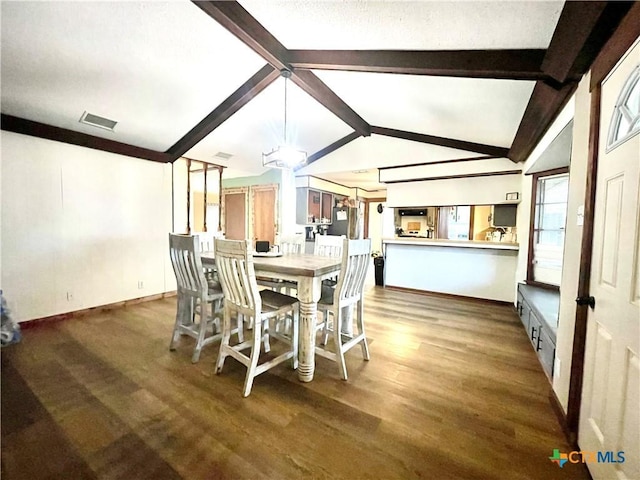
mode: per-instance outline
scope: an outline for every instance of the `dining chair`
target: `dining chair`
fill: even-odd
[[[216,231],[214,232],[199,232],[194,235],[197,235],[200,247],[200,252],[212,252],[214,249],[214,238],[224,238],[224,233],[220,231]],[[215,268],[208,267],[204,269],[206,278],[209,280],[213,280],[216,281],[216,273]]]
[[[169,349],[174,350],[181,335],[187,335],[197,339],[192,359],[193,364],[198,361],[203,347],[222,338],[219,319],[223,297],[223,292],[219,284],[207,279],[201,263],[199,240],[198,236],[174,234],[169,233],[170,256],[173,269],[175,274],[177,287],[177,301],[176,318]],[[243,340],[242,324],[233,331],[238,334],[239,342]]]
[[[303,253],[304,249],[304,235],[293,235],[291,236],[283,236],[277,246],[281,254],[286,255]],[[261,286],[267,287],[276,291],[290,295],[292,295],[297,288],[297,282],[274,278],[266,277],[258,277],[258,284]]]
[[[367,270],[371,260],[371,239],[351,240],[343,239],[341,268],[335,288],[323,288],[323,294],[318,303],[318,310],[323,312],[325,332],[330,329],[333,335],[333,345],[323,342],[315,348],[315,354],[337,362],[343,380],[348,380],[344,354],[359,343],[361,346],[364,359],[369,361],[370,357],[365,331],[363,312],[364,286]],[[352,324],[345,329],[343,325],[346,307],[356,306],[354,316],[347,315],[352,323],[355,317],[356,331],[354,333]],[[328,322],[330,315],[333,320],[333,326],[328,329]]]
[[[343,235],[338,236],[334,235],[316,235],[314,242],[314,255],[328,256],[333,257],[339,257],[342,255],[343,241],[346,237]],[[331,289],[335,288],[338,279],[337,275],[330,278],[324,279],[322,282],[322,290]],[[328,333],[329,325],[328,319],[325,318],[324,320],[316,325],[316,330],[324,329],[323,336],[325,345]]]
[[[299,254],[304,253],[304,246],[305,242],[303,234],[294,234],[296,235],[282,236],[279,244],[280,251],[285,255],[294,254]]]
[[[222,340],[216,365],[216,373],[221,374],[226,356],[231,356],[247,368],[243,391],[244,398],[250,394],[255,377],[285,361],[291,359],[293,369],[297,369],[298,359],[298,331],[299,303],[297,299],[268,289],[260,291],[256,279],[253,258],[248,240],[229,240],[215,239],[215,259],[224,297]],[[235,345],[230,345],[230,321],[233,314],[239,317],[245,317],[253,320],[253,338]],[[269,352],[271,347],[269,341],[270,336],[282,341],[289,347],[285,352],[275,357],[259,363],[262,341],[265,346],[265,353]],[[275,321],[279,316],[289,314],[292,318],[292,326],[288,335],[281,335],[269,328],[270,321]],[[245,349],[250,349],[249,355],[242,353]]]
[[[303,234],[293,234],[295,235],[282,236],[278,245],[279,250],[284,256],[289,255],[298,255],[304,253],[305,238]],[[271,278],[273,279],[259,279],[258,283],[262,286],[266,286],[281,293],[293,296],[297,294],[298,285],[296,281]],[[287,329],[291,328],[290,316],[286,316],[279,319],[276,324],[276,331],[279,332],[283,329]]]
[[[342,253],[344,235],[339,236],[331,235],[316,235],[314,245],[314,255],[330,256],[335,257],[340,257]]]

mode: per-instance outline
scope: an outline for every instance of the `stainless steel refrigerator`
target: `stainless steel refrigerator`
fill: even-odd
[[[344,235],[348,238],[352,239],[356,239],[360,237],[360,231],[359,212],[358,208],[350,207],[334,207],[332,214],[332,222],[329,226],[327,233],[330,235]]]

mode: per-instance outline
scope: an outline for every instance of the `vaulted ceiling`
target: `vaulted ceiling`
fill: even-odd
[[[240,2],[133,2],[1,2],[1,99],[2,129],[162,162],[170,162],[182,156],[225,166],[225,178],[264,173],[260,155],[283,142],[284,80],[281,69],[293,71],[288,85],[287,138],[310,155],[307,166],[296,171],[371,190],[379,189],[377,169],[381,167],[481,157],[505,157],[517,163],[527,158],[633,2],[493,1],[382,1],[244,0]],[[112,132],[78,122],[84,111],[119,122]]]

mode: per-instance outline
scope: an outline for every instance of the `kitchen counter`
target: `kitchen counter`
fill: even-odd
[[[476,248],[489,249],[512,250],[519,250],[519,243],[503,242],[477,241],[473,240],[461,240],[433,239],[422,237],[414,237],[402,236],[404,237],[384,238],[383,243],[389,243],[413,245],[449,246],[463,248]]]
[[[402,237],[383,239],[385,285],[415,290],[441,293],[514,303],[516,298],[516,282],[515,278],[519,248],[518,244],[503,242],[469,241]]]

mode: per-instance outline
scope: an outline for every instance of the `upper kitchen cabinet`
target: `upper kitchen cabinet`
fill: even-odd
[[[296,223],[301,225],[327,224],[331,223],[332,214],[332,210],[334,202],[333,194],[305,187],[300,187],[296,189]]]

